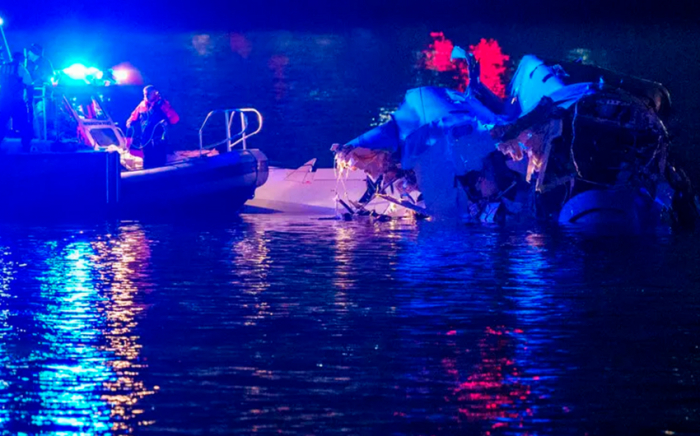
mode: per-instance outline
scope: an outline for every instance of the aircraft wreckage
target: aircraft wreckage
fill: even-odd
[[[574,62],[550,62],[531,55],[522,58],[503,98],[498,97],[480,82],[478,64],[473,56],[456,46],[452,56],[464,58],[469,66],[470,84],[464,93],[441,87],[424,87],[408,90],[403,102],[387,122],[342,145],[333,144],[337,174],[344,183],[334,197],[347,218],[357,215],[400,216],[407,214],[438,219],[457,217],[474,222],[521,222],[531,220],[567,223],[618,224],[638,228],[660,225],[693,228],[699,220],[698,200],[687,176],[669,157],[670,137],[665,126],[671,107],[669,92],[661,84]],[[291,181],[298,172],[288,171],[280,176],[280,183]],[[294,202],[294,190],[285,190],[285,201]],[[308,180],[313,162],[309,162],[302,176]],[[300,202],[311,201],[308,193],[299,196]],[[366,174],[366,180],[359,181],[356,169]],[[272,179],[268,189],[280,192]],[[321,197],[314,199],[314,206],[323,206]],[[309,192],[313,190],[312,179],[305,182]],[[354,182],[352,191],[347,189],[347,181]]]
[[[427,216],[442,217],[458,215],[472,221],[490,222],[541,219],[563,222],[618,223],[635,226],[666,224],[690,227],[698,220],[698,201],[687,175],[669,159],[669,137],[664,123],[669,115],[671,102],[668,91],[660,84],[573,62],[549,62],[528,54],[521,60],[502,100],[479,82],[479,67],[471,55],[464,55],[470,66],[470,85],[464,93],[445,88],[426,87],[409,90],[402,105],[391,115],[391,120],[341,146],[334,144],[337,164],[341,169],[360,169],[370,177],[368,193],[348,206],[355,212],[365,209],[376,198],[387,200],[392,193],[395,203]]]

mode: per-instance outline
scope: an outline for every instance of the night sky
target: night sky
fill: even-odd
[[[99,25],[120,26],[130,28],[137,26],[151,30],[243,29],[250,28],[325,28],[332,29],[349,26],[372,26],[380,24],[418,24],[462,25],[471,22],[540,22],[563,21],[573,23],[608,22],[612,25],[621,22],[653,23],[657,21],[697,23],[700,17],[700,4],[696,2],[633,0],[561,0],[530,0],[517,2],[512,0],[359,0],[350,1],[330,0],[281,0],[219,1],[203,0],[192,2],[194,6],[182,7],[174,4],[179,2],[123,0],[119,2],[47,2],[43,0],[26,0],[21,2],[2,2],[0,12],[8,24],[20,28],[66,24],[85,25],[89,22]]]

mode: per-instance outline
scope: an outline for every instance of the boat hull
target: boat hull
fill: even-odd
[[[246,201],[253,197],[256,189],[268,180],[268,162],[266,156],[258,150],[236,150],[219,155],[191,158],[178,163],[152,169],[127,172],[122,170],[118,153],[100,151],[16,153],[6,154],[0,160],[0,183],[9,188],[0,191],[0,220],[17,218],[42,220],[100,218],[138,218],[150,216],[165,216],[215,214],[219,216],[229,216],[238,212]]]
[[[313,165],[314,160],[297,169],[290,169],[269,167],[269,180],[255,192],[255,197],[246,203],[243,212],[248,213],[276,213],[306,215],[320,215],[325,216],[348,212],[338,200],[342,200],[349,204],[360,199],[367,190],[366,175],[360,171],[348,171],[339,178],[334,168],[318,168],[314,170]],[[392,204],[378,197],[366,206],[366,210],[386,214]]]
[[[258,150],[239,150],[215,156],[189,160],[182,163],[152,169],[127,172],[121,174],[119,214],[123,216],[131,216],[164,212],[197,213],[227,213],[239,211],[245,202],[253,198],[256,190],[268,180],[268,166],[266,156]]]

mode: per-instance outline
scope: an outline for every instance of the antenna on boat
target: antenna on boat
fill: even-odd
[[[2,17],[0,17],[0,36],[2,39],[3,47],[4,49],[1,57],[6,58],[7,63],[12,61],[12,56],[7,40],[5,36],[3,27],[4,25],[4,21]]]

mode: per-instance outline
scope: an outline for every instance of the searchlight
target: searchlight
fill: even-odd
[[[85,80],[88,75],[88,68],[81,64],[76,63],[62,70],[66,75],[72,79],[77,80]]]

